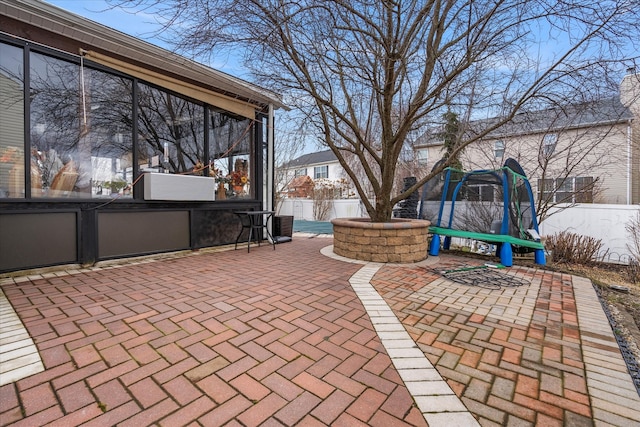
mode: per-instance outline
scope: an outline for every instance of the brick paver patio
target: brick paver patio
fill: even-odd
[[[323,255],[332,239],[295,236],[292,243],[246,251],[203,252],[117,266],[0,280],[2,288],[35,343],[46,369],[0,387],[0,425],[246,426],[341,425],[345,426],[556,425],[638,425],[640,400],[625,369],[606,318],[589,297],[590,282],[570,276],[518,267],[503,273],[528,279],[530,285],[489,291],[444,280],[437,270],[459,266],[471,260],[439,256],[419,265],[357,264]]]
[[[592,416],[584,371],[575,304],[570,277],[547,272],[513,268],[508,272],[531,279],[531,285],[497,290],[448,283],[435,272],[416,269],[384,269],[375,279],[374,285],[393,306],[412,337],[470,410],[477,416],[483,425],[525,425],[529,423],[550,426],[575,425],[590,425]]]

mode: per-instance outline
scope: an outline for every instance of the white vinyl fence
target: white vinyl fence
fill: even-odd
[[[602,241],[603,247],[600,254],[605,262],[628,263],[631,255],[626,245],[632,245],[632,240],[624,227],[632,220],[635,219],[640,211],[639,205],[589,204],[581,204],[559,211],[551,216],[540,225],[541,236],[550,235],[567,230],[573,233],[592,237]]]
[[[540,234],[545,237],[565,230],[576,234],[593,237],[602,241],[603,245],[600,256],[607,262],[628,263],[630,255],[627,245],[631,245],[632,241],[625,228],[628,223],[637,216],[640,211],[639,205],[587,204],[581,204],[562,210],[557,208],[552,215],[540,225]],[[307,199],[284,199],[278,210],[278,215],[293,215],[296,220],[316,220],[313,215],[313,200]],[[367,217],[366,212],[357,199],[349,199],[347,200],[334,200],[332,211],[327,221],[334,218],[343,217]]]
[[[293,215],[294,219],[301,220],[315,221],[319,219],[314,218],[313,200],[309,199],[289,198],[282,201],[277,210],[277,215]],[[324,219],[326,221],[336,218],[359,217],[367,217],[366,210],[361,205],[359,199],[338,199],[333,201],[333,206],[330,214],[328,218]]]

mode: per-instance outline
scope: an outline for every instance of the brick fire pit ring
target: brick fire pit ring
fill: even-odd
[[[421,261],[427,258],[429,228],[430,222],[426,220],[393,218],[390,222],[373,222],[366,218],[337,218],[330,221],[333,225],[334,246],[333,250],[335,254],[349,258],[365,261],[377,262],[410,263]]]

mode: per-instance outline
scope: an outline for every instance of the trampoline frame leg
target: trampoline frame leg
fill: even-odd
[[[440,247],[440,237],[437,233],[432,236],[431,242],[429,248],[429,255],[434,256],[438,256]]]
[[[546,265],[546,262],[545,251],[541,249],[537,249],[534,251],[534,255],[535,263],[541,265]]]
[[[513,264],[513,257],[511,244],[507,242],[503,242],[500,248],[500,254],[501,264],[505,266],[506,267],[511,267]]]

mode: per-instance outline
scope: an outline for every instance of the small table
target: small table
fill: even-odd
[[[274,251],[275,249],[275,241],[268,228],[268,221],[273,218],[275,211],[261,210],[259,211],[253,210],[249,211],[233,211],[240,219],[242,227],[236,239],[235,246],[236,250],[238,242],[244,230],[249,228],[249,234],[247,242],[247,248],[249,253],[251,240],[255,237],[260,247],[259,233],[260,229],[265,229],[269,241],[273,246]],[[266,216],[265,222],[262,222],[262,216]]]

